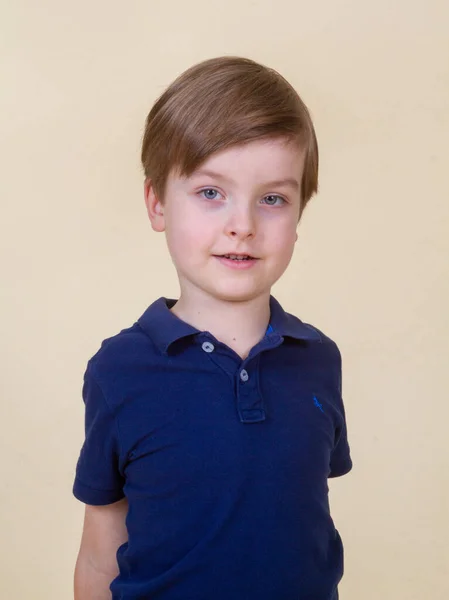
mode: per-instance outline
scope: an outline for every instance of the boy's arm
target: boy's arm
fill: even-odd
[[[111,600],[111,593],[109,587],[112,581],[118,574],[118,567],[116,557],[116,553],[119,546],[126,542],[128,538],[125,521],[128,509],[128,503],[126,498],[112,504],[100,506],[86,505],[83,530],[79,553],[76,563],[74,577],[74,600]]]

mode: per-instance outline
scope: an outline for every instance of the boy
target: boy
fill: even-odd
[[[297,238],[297,225],[307,202],[317,190],[318,153],[314,129],[307,109],[291,86],[276,72],[245,58],[227,57],[207,60],[185,71],[156,102],[148,116],[142,150],[147,211],[153,230],[164,233],[180,282],[180,299],[159,298],[133,325],[105,341],[88,363],[82,393],[86,408],[86,438],[79,457],[73,491],[86,505],[84,530],[75,572],[75,600],[147,600],[336,600],[343,571],[343,545],[329,512],[327,478],[345,474],[352,469],[341,390],[341,356],[335,343],[316,328],[285,312],[269,291],[288,266]]]

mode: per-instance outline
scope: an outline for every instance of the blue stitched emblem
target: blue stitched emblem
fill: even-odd
[[[322,405],[318,400],[315,395],[314,397],[314,403],[317,408],[319,408],[324,414],[324,411]]]

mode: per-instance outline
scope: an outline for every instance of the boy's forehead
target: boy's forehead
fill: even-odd
[[[218,176],[232,180],[238,179],[240,175],[248,178],[274,180],[298,180],[302,172],[304,160],[304,151],[298,144],[285,142],[285,140],[260,140],[227,148],[211,155],[190,175],[189,179],[208,176],[214,178]]]

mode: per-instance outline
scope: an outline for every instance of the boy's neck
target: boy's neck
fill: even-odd
[[[182,295],[171,310],[177,317],[201,331],[208,331],[218,340],[230,347],[243,359],[247,357],[251,349],[264,337],[270,318],[269,292],[256,298],[243,302],[229,302],[207,296],[198,295],[195,299],[190,296]]]

